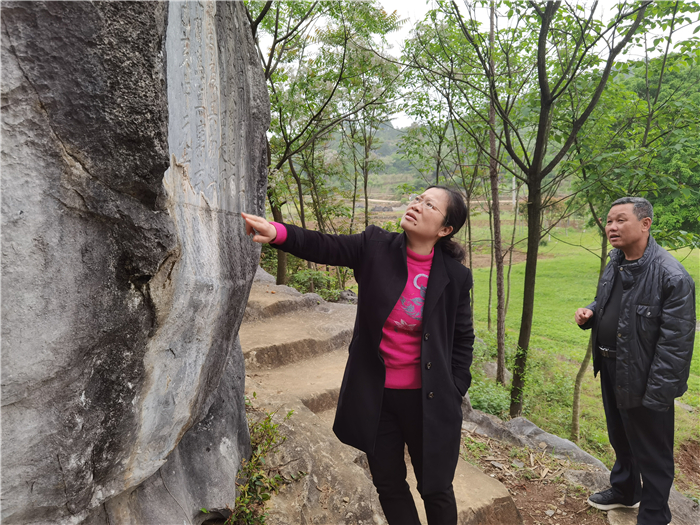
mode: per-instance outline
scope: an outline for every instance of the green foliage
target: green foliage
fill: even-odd
[[[389,221],[383,224],[382,227],[384,229],[391,232],[396,232],[400,233],[404,232],[400,225],[401,219],[400,217],[393,221]]]
[[[269,244],[263,244],[261,252],[260,266],[272,276],[276,276],[277,272],[277,248]],[[289,277],[299,271],[307,267],[306,261],[290,254],[287,254],[287,281]]]
[[[660,233],[671,233],[683,236],[679,240],[682,245],[693,245],[700,246],[700,137],[696,136],[684,136],[670,145],[651,163],[651,169],[669,176],[674,183],[667,186],[669,191],[656,191],[647,196],[654,206],[654,221],[653,228],[660,230],[655,236],[661,239]],[[695,111],[700,111],[700,66],[693,78],[697,82],[694,97],[697,101]],[[679,242],[667,242],[669,246],[678,247]],[[694,234],[694,237],[687,234]]]
[[[330,276],[327,272],[310,269],[304,269],[293,274],[289,280],[288,284],[303,293],[310,293],[313,284],[313,291],[319,295],[324,299],[330,301],[338,301],[341,291],[337,287],[337,280]]]
[[[475,440],[468,436],[463,439],[462,457],[467,461],[471,463],[478,468],[481,468],[480,460],[482,456],[487,456],[490,452],[489,447],[483,443]]]
[[[475,374],[469,392],[469,397],[473,408],[489,414],[495,415],[503,419],[507,418],[509,412],[510,402],[510,394],[509,390],[498,383],[492,380],[487,379],[478,374]]]
[[[275,469],[268,468],[266,458],[287,439],[280,435],[279,424],[272,422],[276,412],[263,412],[263,417],[255,421],[251,420],[252,407],[250,400],[246,399],[246,405],[249,412],[249,427],[252,449],[252,454],[249,460],[243,460],[238,476],[241,481],[237,482],[238,494],[234,508],[225,525],[262,525],[266,524],[265,504],[273,494],[277,493],[281,485],[290,482]],[[283,419],[288,420],[294,412],[290,411]],[[300,471],[300,475],[306,474]]]
[[[700,144],[697,115],[700,108],[700,65],[689,57],[694,44],[696,52],[700,53],[698,41],[678,47],[679,52],[662,54],[658,57],[620,63],[584,132],[574,145],[575,155],[572,161],[579,176],[574,186],[580,190],[581,206],[593,207],[598,217],[604,218],[612,201],[623,196],[644,196],[654,204],[654,235],[662,245],[672,248],[700,245]],[[663,28],[667,36],[656,38],[653,45],[647,34],[640,34],[639,42],[646,53],[656,52],[657,43],[671,37],[675,26],[669,22],[658,25],[653,16],[672,16],[673,2],[661,8],[662,2],[649,9],[651,17],[645,23],[651,28]],[[682,12],[689,6],[683,5],[676,23],[687,18]],[[564,164],[565,169],[574,169],[572,164]]]

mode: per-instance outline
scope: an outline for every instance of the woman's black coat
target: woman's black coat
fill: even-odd
[[[403,291],[408,277],[405,234],[392,233],[371,225],[361,234],[343,236],[327,235],[286,224],[288,238],[277,247],[304,259],[323,264],[353,268],[359,288],[357,316],[342,385],[333,430],[341,441],[368,453],[373,452],[379,422],[385,381],[385,366],[379,350],[383,326]],[[421,485],[424,495],[445,489],[452,482],[459,452],[462,417],[461,402],[471,383],[470,369],[474,337],[470,308],[470,293],[472,278],[470,270],[444,252],[439,243],[435,248],[423,310],[421,355],[423,414],[423,453],[424,475]]]

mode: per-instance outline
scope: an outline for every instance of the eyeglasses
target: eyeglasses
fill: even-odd
[[[410,204],[416,205],[420,205],[432,211],[436,211],[442,215],[447,222],[446,215],[435,206],[432,202],[428,200],[424,200],[424,198],[419,195],[412,200]]]

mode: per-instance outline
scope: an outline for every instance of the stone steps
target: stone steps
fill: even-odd
[[[251,289],[245,311],[244,320],[251,321],[273,317],[273,316],[299,310],[310,309],[325,301],[316,294],[302,294],[289,286],[279,286],[274,283],[274,279],[270,282],[263,277],[257,280]]]
[[[332,432],[336,404],[347,358],[347,348],[351,339],[356,309],[354,305],[327,303],[314,294],[302,294],[270,282],[256,280],[252,288],[245,319],[240,330],[240,339],[246,363],[246,392],[249,397],[256,391],[258,405],[284,415],[292,408],[295,412],[291,419],[280,423],[288,437],[275,461],[308,472],[304,482],[290,485],[270,502],[270,525],[307,522],[330,523],[356,523],[367,520],[371,515],[373,523],[383,523],[383,516],[371,480],[364,454],[339,442]],[[522,521],[508,490],[498,481],[486,475],[465,461],[459,460],[454,486],[459,512],[459,525],[519,525]],[[410,463],[407,459],[408,477],[423,524],[427,522]],[[364,502],[356,499],[362,493]]]
[[[356,307],[352,305],[321,302],[312,309],[307,308],[249,322],[244,320],[239,333],[247,370],[271,369],[291,364],[348,346],[352,336]],[[269,308],[277,309],[280,305],[272,303]]]
[[[342,348],[320,355],[310,360],[305,360],[272,369],[256,369],[249,371],[247,375],[256,382],[289,394],[300,399],[305,406],[315,413],[330,411],[334,414],[347,358],[347,348]]]

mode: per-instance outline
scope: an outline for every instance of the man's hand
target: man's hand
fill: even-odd
[[[576,323],[580,326],[584,324],[591,319],[594,313],[593,311],[587,308],[578,308],[575,314],[575,319]]]
[[[277,235],[277,231],[273,225],[269,223],[266,219],[253,215],[241,213],[242,218],[245,220],[246,226],[246,235],[253,235],[252,240],[259,243],[268,243],[273,241]]]

